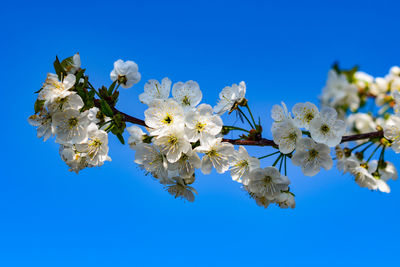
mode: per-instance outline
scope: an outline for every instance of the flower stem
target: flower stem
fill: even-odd
[[[386,147],[385,145],[382,149],[381,153],[379,158],[378,165],[384,163],[384,155]]]
[[[240,108],[238,107],[237,109],[241,114],[247,121],[252,129],[256,129],[255,128],[252,124],[248,118]]]
[[[276,166],[278,162],[281,158],[283,156],[282,152],[275,161],[272,166],[276,167],[274,166]]]
[[[274,152],[270,154],[257,158],[259,159],[263,159],[269,157],[278,153],[280,153],[280,151],[275,151],[277,152]]]
[[[252,113],[249,106],[248,105],[247,103],[246,106],[246,107],[251,117],[252,121],[254,125],[254,129],[255,128],[257,124],[256,123],[255,121]]]
[[[233,126],[222,126],[228,128],[230,130],[237,130],[244,131],[248,133],[249,133],[249,131],[245,129],[239,127]]]
[[[373,141],[372,143],[366,146],[361,152],[363,153],[370,147],[374,144]]]
[[[284,161],[285,173],[284,171],[286,177],[287,175],[287,158],[285,155],[284,160]]]
[[[281,172],[283,162],[286,157],[284,154],[280,161],[279,172]]]
[[[356,146],[351,149],[350,148],[350,152],[368,143],[372,141],[367,141],[365,142],[360,144]]]
[[[383,144],[379,144],[374,150],[368,159],[367,162],[369,162],[375,153],[381,146]]]

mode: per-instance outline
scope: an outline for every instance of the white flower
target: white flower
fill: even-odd
[[[311,120],[320,115],[317,107],[312,103],[308,102],[305,103],[298,103],[292,108],[292,112],[294,117],[294,122],[297,127],[302,128],[309,129],[309,124]]]
[[[249,192],[250,196],[255,200],[257,205],[261,207],[268,208],[269,205],[273,203],[273,200],[270,200],[263,196],[259,195]],[[247,190],[249,190],[248,187]]]
[[[67,145],[70,144],[77,144],[85,142],[87,139],[87,128],[90,122],[87,117],[88,111],[81,113],[77,110],[73,109],[66,109],[65,111],[61,111],[54,114],[52,119],[53,125],[55,128],[56,136],[57,134],[56,141],[58,143]]]
[[[291,118],[280,123],[276,126],[272,128],[273,139],[274,141],[279,147],[280,152],[284,154],[287,154],[291,152],[296,148],[296,144],[299,139],[301,138],[302,134],[301,130],[297,127],[296,127],[293,122]]]
[[[274,121],[275,123],[279,123],[284,121],[290,117],[290,115],[287,108],[285,103],[282,100],[281,105],[283,106],[278,105],[274,105],[271,110],[271,117]]]
[[[219,95],[220,99],[218,103],[214,108],[214,112],[218,114],[219,115],[221,115],[227,111],[231,111],[231,110],[234,106],[236,104],[240,102],[244,99],[246,91],[246,86],[244,82],[245,81],[243,81],[238,84],[240,85],[234,84],[230,87],[228,86],[223,89],[220,93]]]
[[[88,110],[88,114],[87,116],[90,122],[95,124],[98,125],[103,125],[98,129],[102,130],[105,130],[109,125],[109,124],[105,122],[109,122],[111,119],[112,118],[105,116],[97,107],[93,107]]]
[[[121,85],[124,88],[129,88],[140,81],[141,77],[140,73],[138,71],[138,66],[135,62],[131,61],[127,61],[125,62],[120,59],[114,62],[114,69],[111,71],[110,76],[111,80],[114,81],[118,80],[118,81]]]
[[[156,80],[150,80],[145,84],[143,93],[139,95],[139,100],[143,103],[148,105],[149,106],[153,104],[155,99],[156,100],[164,100],[168,99],[170,93],[171,87],[171,80],[168,78],[164,78],[161,83],[161,84]]]
[[[399,92],[400,90],[400,77],[396,77],[391,81],[390,85],[390,89],[392,93],[397,92],[395,91]]]
[[[174,84],[172,90],[172,94],[175,100],[180,104],[181,104],[185,111],[189,110],[194,107],[198,105],[201,101],[202,97],[202,93],[197,82],[191,80],[184,83],[182,82],[178,82]]]
[[[168,177],[168,163],[164,156],[156,146],[144,143],[137,145],[136,149],[135,158],[135,163],[141,165],[144,169],[152,174],[155,178],[160,179],[160,183],[164,184],[171,180]]]
[[[374,79],[372,76],[366,73],[361,71],[357,71],[354,75],[355,80],[358,87],[364,89],[369,86],[369,85],[373,83]]]
[[[179,174],[179,176],[185,179],[189,179],[189,178],[193,177],[195,170],[201,168],[201,161],[199,157],[196,152],[194,152],[191,148],[179,158],[179,160],[172,164],[171,165],[170,169],[173,170],[177,170]]]
[[[203,174],[207,174],[211,173],[213,165],[218,173],[222,173],[226,172],[229,168],[229,162],[231,157],[233,156],[234,148],[232,144],[225,142],[220,142],[223,140],[220,138],[216,138],[214,139],[206,139],[204,143],[200,146],[195,148],[196,152],[204,153],[205,154],[202,159],[202,163],[201,170]]]
[[[70,109],[80,110],[84,105],[84,104],[80,96],[74,92],[74,93],[62,98],[60,97],[54,98],[52,102],[50,103],[49,103],[48,107],[52,114],[58,111],[61,111],[72,108]]]
[[[28,118],[28,122],[33,126],[37,126],[37,137],[39,138],[43,137],[43,141],[45,141],[55,133],[55,130],[52,123],[52,115],[44,109],[43,110],[38,113],[40,114],[37,114],[33,115]]]
[[[276,197],[281,194],[282,191],[287,191],[290,181],[287,177],[280,174],[278,170],[274,167],[267,167],[263,169],[258,168],[250,172],[249,181],[247,186],[250,192],[255,193],[256,195],[264,197],[269,200],[275,200]]]
[[[45,100],[45,105],[46,105],[54,100],[58,98],[64,98],[75,92],[69,90],[75,85],[76,79],[75,75],[71,74],[69,74],[65,77],[61,83],[58,79],[58,77],[56,74],[48,73],[46,80],[39,94],[39,99]]]
[[[356,158],[354,154],[353,153],[350,157],[346,157],[345,153],[342,148],[339,145],[335,147],[336,157],[337,163],[336,165],[338,170],[344,173],[345,173],[349,172],[360,164],[359,160]]]
[[[183,109],[175,100],[171,99],[167,99],[166,101],[158,100],[153,101],[155,104],[145,111],[145,122],[151,135],[161,135],[172,129],[180,130],[184,131],[184,122]]]
[[[339,74],[334,70],[330,70],[328,74],[328,79],[326,85],[323,90],[323,93],[321,97],[322,102],[324,105],[328,105],[333,107],[342,106],[348,106],[351,110],[355,110],[359,107],[360,103],[360,99],[358,95],[358,91],[357,87],[353,84],[349,83],[345,74]]]
[[[393,108],[396,115],[399,115],[400,111],[400,91],[397,91],[397,90],[393,92],[392,95],[395,102],[395,104]]]
[[[241,146],[240,145],[238,151],[234,151],[234,153],[230,161],[230,172],[233,180],[240,182],[244,181],[243,182],[243,184],[247,185],[248,183],[248,176],[251,171],[255,169],[260,167],[260,162],[257,158],[249,156],[248,152],[246,151],[245,147]]]
[[[182,154],[188,152],[191,148],[191,144],[187,139],[183,131],[176,129],[172,129],[164,134],[165,135],[157,136],[152,142],[159,147],[162,153],[166,155],[167,160],[171,163],[178,161]]]
[[[303,174],[307,176],[314,176],[319,172],[321,167],[327,170],[331,169],[333,164],[332,159],[330,155],[330,149],[327,145],[318,143],[309,138],[302,138],[297,144],[296,151],[292,158],[292,163],[296,166],[301,166]]]
[[[396,168],[393,163],[387,161],[383,163],[383,166],[379,166],[378,171],[380,175],[380,178],[384,181],[388,181],[389,179],[396,180],[397,180],[398,176],[398,173]],[[373,162],[374,161],[371,161],[371,165]]]
[[[167,183],[166,190],[169,194],[173,195],[176,198],[182,198],[190,202],[193,202],[195,198],[194,193],[197,194],[197,191],[192,187],[187,185],[184,180],[180,177],[173,177],[171,181]]]
[[[137,126],[134,125],[126,128],[130,136],[128,140],[128,143],[132,149],[135,149],[137,145],[143,143],[143,139],[145,135],[141,128]]]
[[[88,119],[92,122],[96,124],[100,122],[100,119],[98,117],[100,111],[99,108],[95,107],[92,107],[92,108],[88,110]]]
[[[386,93],[389,89],[389,82],[387,79],[380,77],[376,77],[374,81],[370,86],[369,92],[374,95],[376,96],[380,96],[386,94]]]
[[[391,116],[390,118],[384,126],[384,137],[391,141],[392,141],[391,146],[391,147],[395,152],[396,153],[400,153],[400,117],[395,116]]]
[[[392,66],[389,72],[391,74],[389,75],[396,76],[400,76],[400,67],[398,66]]]
[[[313,140],[319,143],[323,143],[331,147],[333,147],[339,144],[345,131],[345,125],[344,121],[337,119],[337,112],[332,108],[328,107],[324,107],[321,111],[319,116],[313,119],[310,123],[310,130],[311,136]]]
[[[357,184],[361,187],[365,187],[372,190],[378,190],[382,192],[389,193],[390,189],[386,182],[378,178],[379,177],[375,178],[372,173],[376,171],[376,165],[369,166],[369,164],[363,163],[361,163],[361,164],[352,170],[351,173],[355,176],[355,180]],[[375,170],[373,169],[371,168],[375,168]]]
[[[95,166],[100,166],[106,161],[111,161],[111,159],[108,155],[108,134],[104,131],[98,129],[96,125],[92,123],[88,128],[88,139],[85,143],[79,144],[75,144],[76,150],[85,155],[87,159],[88,164]]]
[[[289,192],[283,192],[277,196],[276,201],[278,204],[280,208],[295,208],[296,202],[295,204],[295,199],[293,194]]]
[[[351,156],[349,157],[344,157],[343,162],[341,167],[340,169],[338,164],[338,169],[343,171],[343,173],[349,173],[354,174],[355,171],[357,167],[359,167],[363,162],[363,161],[358,159],[355,154],[351,154]],[[339,164],[339,161],[338,162]]]
[[[347,117],[346,122],[347,127],[350,129],[350,134],[357,133],[366,133],[375,131],[376,127],[377,126],[372,117],[370,114],[362,113],[354,113],[356,114],[351,114]]]
[[[211,138],[215,138],[216,135],[220,133],[223,125],[222,119],[217,115],[213,115],[213,111],[211,106],[207,104],[202,104],[195,110],[189,111],[185,117],[185,122],[186,126],[185,130],[187,137],[190,142],[195,142],[200,139],[201,143],[205,143],[205,139]]]
[[[69,171],[73,171],[78,174],[80,170],[84,169],[84,168],[88,167],[88,164],[86,160],[86,156],[79,152],[72,146],[67,146],[61,145],[60,148],[60,153],[61,157],[66,164],[70,167]]]

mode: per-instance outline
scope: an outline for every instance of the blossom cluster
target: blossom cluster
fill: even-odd
[[[384,158],[385,154],[386,148],[390,148],[396,153],[400,153],[400,118],[399,114],[400,100],[400,68],[396,66],[392,67],[389,72],[385,77],[374,77],[364,72],[358,71],[356,67],[348,71],[341,71],[336,64],[333,69],[329,71],[327,83],[323,90],[321,98],[323,104],[331,106],[335,108],[342,114],[347,115],[345,119],[347,132],[347,135],[368,133],[380,130],[384,132],[384,138],[378,138],[367,140],[358,140],[355,147],[352,148],[336,146],[337,168],[344,173],[349,173],[354,176],[356,183],[361,186],[373,190],[377,190],[388,193],[390,192],[390,188],[386,182],[391,179],[396,180],[398,176],[395,166]],[[372,160],[373,155],[381,147],[380,155],[378,160]],[[363,110],[367,104],[375,104],[376,109]],[[376,146],[368,158],[364,157],[368,149]]]
[[[105,161],[112,161],[108,154],[109,149],[108,144],[108,134],[105,130],[106,123],[111,119],[101,114],[98,107],[88,107],[84,102],[79,92],[78,88],[84,88],[87,81],[83,78],[77,78],[77,76],[82,77],[81,62],[79,54],[78,53],[60,63],[57,59],[58,67],[63,70],[58,74],[49,73],[42,87],[38,92],[38,98],[35,104],[35,114],[29,117],[28,122],[33,126],[37,126],[37,136],[45,141],[52,136],[56,136],[55,142],[60,144],[60,155],[63,161],[70,167],[70,171],[78,172],[87,167],[93,167],[102,166]],[[122,87],[125,84],[132,84],[140,79],[136,64],[118,61],[114,65],[114,69],[111,73],[111,78],[115,80],[119,79],[123,79]]]
[[[271,128],[274,142],[278,145],[281,153],[286,154],[290,154],[295,153],[291,157],[293,164],[301,167],[303,173],[307,176],[314,176],[320,171],[321,167],[328,170],[332,167],[333,163],[330,153],[330,148],[339,144],[345,131],[345,126],[344,121],[338,119],[336,110],[330,107],[323,107],[320,112],[315,105],[309,102],[296,104],[292,109],[293,116],[287,109],[285,104],[282,101],[282,106],[276,105],[272,107],[271,116],[274,122]],[[304,133],[307,137],[302,137]],[[305,128],[302,132],[301,128]]]

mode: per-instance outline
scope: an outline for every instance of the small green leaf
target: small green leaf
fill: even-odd
[[[72,68],[74,63],[73,60],[73,56],[69,57],[63,60],[62,61],[60,64],[63,69],[67,71],[70,71]]]
[[[108,96],[108,91],[106,87],[104,86],[102,86],[99,90],[99,92],[100,96],[104,98],[108,98],[109,94]]]
[[[113,112],[111,108],[107,102],[105,100],[101,99],[100,100],[101,111],[104,112],[102,113],[109,117],[113,117]]]
[[[85,70],[86,69],[82,69],[78,72],[77,72],[75,76],[76,76],[76,83],[79,83],[79,80],[83,77]]]
[[[33,93],[40,93],[43,89],[43,87],[38,90]]]
[[[35,101],[34,108],[35,114],[41,111],[43,108],[45,101],[46,100],[42,100],[38,99]]]
[[[334,62],[333,67],[332,65],[332,69],[336,71],[337,74],[340,74],[341,73],[338,62]]]
[[[114,107],[118,101],[119,93],[119,91],[115,91],[112,95],[112,100],[114,104]]]
[[[118,134],[116,135],[120,142],[124,145],[125,143],[124,139],[122,135],[123,134]]]
[[[117,83],[117,80],[113,82],[110,86],[108,90],[108,95],[112,95],[114,89]]]
[[[64,72],[65,72],[57,56],[56,55],[56,59],[53,64],[54,66],[55,71],[58,76],[59,80],[62,80]]]

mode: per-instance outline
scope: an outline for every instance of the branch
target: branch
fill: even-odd
[[[271,140],[264,138],[259,139],[261,140],[252,141],[254,140],[231,139],[223,139],[222,142],[228,142],[234,145],[255,146],[269,146],[277,148],[278,146]],[[374,132],[359,134],[351,135],[342,137],[341,143],[366,139],[380,138],[383,137],[383,131],[382,130]],[[146,127],[145,121],[131,116],[125,113],[120,111],[114,107],[111,107],[114,113],[118,113],[122,115],[125,122],[128,122]],[[100,109],[100,104],[98,100],[95,100],[95,105]]]

